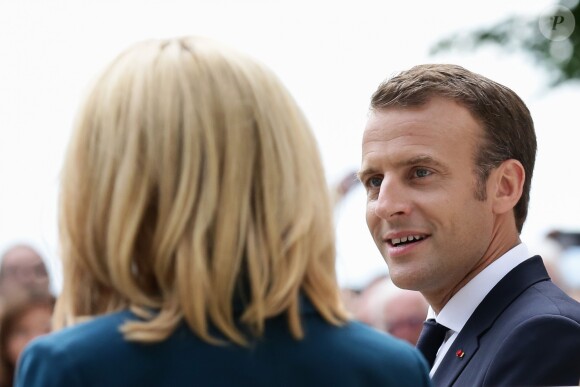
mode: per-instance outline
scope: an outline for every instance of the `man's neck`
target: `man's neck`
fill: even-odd
[[[506,253],[521,243],[518,234],[515,237],[500,241],[498,240],[492,240],[487,250],[480,260],[458,281],[453,286],[431,292],[427,291],[421,292],[435,312],[439,313],[451,298],[461,290],[465,286],[491,264],[502,257]],[[500,243],[493,243],[495,242],[502,242]]]

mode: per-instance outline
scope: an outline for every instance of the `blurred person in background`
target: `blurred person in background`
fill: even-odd
[[[330,187],[331,201],[335,208],[336,208],[355,187],[360,184],[360,180],[358,180],[357,176],[356,171],[349,171],[336,183]]]
[[[147,41],[132,46],[111,63],[92,88],[78,118],[64,166],[61,191],[60,226],[64,274],[63,289],[56,306],[55,323],[59,331],[34,341],[25,351],[18,365],[17,387],[157,386],[429,386],[427,366],[416,348],[347,318],[336,280],[334,236],[331,203],[315,139],[298,106],[274,74],[258,62],[223,46],[199,37]]]
[[[51,328],[51,320],[55,301],[53,297],[48,295],[34,295],[18,301],[13,301],[7,305],[5,312],[0,319],[0,387],[13,387],[14,375],[17,362],[26,345],[35,338],[50,332]]]
[[[355,312],[355,318],[379,330],[389,333],[414,345],[416,344],[427,315],[428,304],[420,292],[399,288],[393,284],[391,280],[387,275],[374,281],[366,288],[362,292],[357,310]]]
[[[580,232],[573,230],[551,230],[546,237],[557,244],[558,249],[551,261],[552,270],[564,290],[572,297],[580,302]]]
[[[0,301],[2,304],[24,299],[28,297],[38,295],[45,296],[50,294],[50,281],[46,265],[42,257],[32,246],[25,244],[18,244],[8,248],[2,255],[0,266]]]

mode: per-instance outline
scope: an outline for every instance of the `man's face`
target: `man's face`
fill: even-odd
[[[49,294],[49,279],[44,262],[40,256],[33,250],[24,246],[18,246],[7,252],[3,258],[0,271],[0,290],[6,296],[18,296],[23,293],[28,294]]]
[[[476,147],[481,141],[483,130],[467,109],[449,99],[433,98],[426,104],[419,107],[386,109],[372,112],[363,136],[361,179],[367,190],[367,224],[375,242],[389,266],[389,272],[395,284],[400,287],[438,295],[453,291],[474,271],[481,262],[491,241],[493,229],[493,215],[489,202],[477,200],[475,196],[477,181],[474,171],[474,156]]]

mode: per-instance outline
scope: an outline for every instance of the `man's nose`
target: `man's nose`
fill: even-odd
[[[393,177],[385,177],[381,184],[375,210],[376,215],[383,219],[388,220],[398,216],[410,214],[411,204],[410,193],[403,182]]]

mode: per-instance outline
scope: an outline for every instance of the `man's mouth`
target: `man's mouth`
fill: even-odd
[[[426,238],[428,236],[426,235],[422,235],[418,234],[420,235],[410,235],[399,238],[395,238],[389,239],[387,241],[391,246],[396,247],[406,245],[411,243],[415,243]]]

